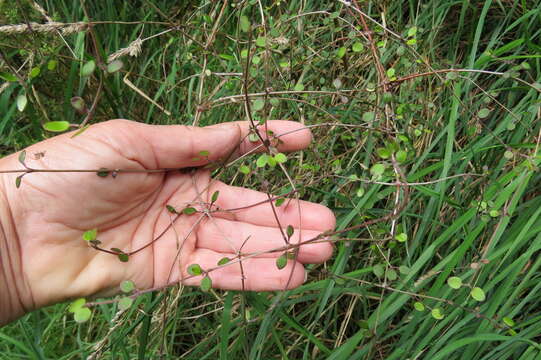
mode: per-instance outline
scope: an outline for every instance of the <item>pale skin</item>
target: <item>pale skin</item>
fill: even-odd
[[[82,238],[84,231],[97,228],[104,248],[117,248],[129,252],[146,245],[172,224],[174,217],[165,207],[171,205],[180,210],[188,206],[203,210],[214,192],[219,191],[219,197],[214,206],[224,210],[243,207],[268,200],[266,193],[231,186],[211,178],[208,170],[199,169],[185,172],[153,173],[122,173],[104,178],[92,173],[31,173],[24,176],[19,190],[15,186],[16,174],[0,174],[0,319],[1,326],[34,309],[75,298],[117,293],[120,282],[131,279],[138,289],[150,289],[177,282],[187,285],[198,285],[202,277],[188,276],[187,267],[191,264],[198,264],[204,269],[214,268],[222,257],[234,258],[239,251],[257,255],[243,260],[244,285],[238,262],[210,272],[213,288],[257,291],[278,290],[297,287],[305,281],[304,264],[325,262],[332,254],[332,247],[327,241],[301,245],[297,258],[280,271],[275,264],[280,253],[268,251],[285,245],[269,202],[232,212],[213,212],[210,217],[198,213],[180,216],[164,236],[147,248],[131,256],[127,263],[120,262],[116,256],[92,249]],[[246,139],[251,127],[248,122],[237,122],[202,128],[179,126],[151,126],[124,120],[115,120],[94,125],[73,139],[73,133],[63,134],[26,148],[28,166],[39,169],[149,169],[202,167],[208,162],[245,153],[260,145]],[[335,219],[331,211],[322,205],[303,201],[291,201],[275,209],[282,228],[291,225],[296,229],[291,242],[307,241],[335,227]],[[283,134],[277,151],[288,152],[307,148],[312,138],[310,132],[297,123],[286,121],[269,121],[268,128],[276,134]],[[0,171],[24,168],[17,159],[18,153],[0,159]],[[199,152],[209,151],[208,159],[200,159]]]

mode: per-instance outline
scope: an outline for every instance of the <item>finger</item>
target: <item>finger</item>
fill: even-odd
[[[305,272],[304,267],[300,263],[290,260],[284,268],[280,269],[277,268],[275,259],[265,258],[250,258],[242,260],[242,270],[239,263],[231,262],[209,273],[214,288],[229,290],[268,291],[281,290],[290,289],[300,286],[305,280]],[[209,270],[217,267],[218,261],[224,257],[234,258],[234,254],[227,254],[215,252],[207,249],[198,249],[192,255],[190,264],[199,264],[203,270]],[[199,286],[202,276],[192,277],[186,272],[187,266],[183,270],[183,284]]]
[[[278,258],[284,251],[269,252],[281,248],[287,245],[281,231],[276,227],[267,227],[217,218],[213,218],[204,223],[204,226],[200,226],[197,235],[197,247],[207,249],[221,253],[236,253],[240,251],[244,254],[262,253],[260,257]],[[317,242],[300,246],[297,261],[304,263],[320,263],[325,261],[331,257],[332,253],[332,245],[327,242]],[[313,230],[303,230],[295,229],[293,235],[289,240],[289,244],[298,244],[301,240],[304,241],[315,238],[321,233]],[[287,229],[283,229],[284,234]]]
[[[268,200],[268,195],[260,192],[244,188],[231,186],[219,181],[213,181],[210,186],[208,193],[212,194],[216,191],[220,191],[219,196],[215,204],[221,211],[215,213],[215,216],[228,219],[264,226],[277,226],[277,222],[272,208]],[[326,206],[310,202],[285,199],[287,200],[279,207],[274,207],[278,220],[283,227],[290,225],[296,228],[301,228],[311,230],[315,230],[321,232],[334,229],[336,221],[333,213]]]
[[[224,161],[252,150],[258,146],[261,142],[251,142],[248,137],[251,125],[247,122],[231,122],[205,127],[197,127],[178,125],[150,125],[139,123],[133,123],[136,135],[150,145],[156,162],[155,166],[162,168],[191,167],[204,165],[214,161]],[[283,142],[278,145],[278,151],[293,151],[302,149],[308,146],[311,140],[311,132],[301,124],[294,122],[277,120],[267,122],[266,128],[276,135],[288,133],[279,139]],[[260,131],[265,138],[269,135],[264,131]]]

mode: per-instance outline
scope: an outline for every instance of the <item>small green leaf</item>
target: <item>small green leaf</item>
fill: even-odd
[[[362,52],[364,49],[364,47],[362,43],[360,42],[355,42],[352,46],[353,53],[354,52]]]
[[[184,209],[183,209],[182,213],[186,215],[191,215],[197,212],[198,211],[194,208],[192,207],[188,207]]]
[[[375,113],[373,112],[365,112],[362,117],[362,120],[365,122],[371,122],[375,120]]]
[[[265,101],[262,99],[257,99],[253,102],[252,109],[255,111],[259,111],[263,109],[265,105]]]
[[[365,193],[365,189],[362,187],[361,187],[357,190],[356,195],[358,197],[363,197]]]
[[[378,163],[376,164],[375,164],[371,167],[370,172],[372,175],[378,177],[382,175],[385,171],[385,167],[383,164],[379,163]]]
[[[215,191],[212,195],[211,198],[211,202],[214,203],[218,200],[220,192],[219,191]]]
[[[246,175],[250,173],[250,169],[249,167],[245,165],[241,165],[239,168],[239,170],[241,173]]]
[[[491,210],[489,213],[490,216],[494,218],[500,216],[500,211],[498,210]]]
[[[387,159],[390,158],[391,154],[391,152],[389,149],[385,148],[377,148],[376,151],[378,155],[379,156],[383,159]]]
[[[187,271],[189,275],[196,276],[201,275],[203,271],[199,264],[192,264],[188,266]]]
[[[95,62],[94,60],[90,60],[81,67],[81,76],[86,77],[90,76],[95,70],[96,66]]]
[[[458,74],[455,72],[448,72],[446,75],[446,79],[449,80],[454,80],[458,78]]]
[[[174,214],[178,214],[178,213],[174,207],[170,205],[166,205],[166,209],[171,213]]]
[[[95,227],[95,229],[88,230],[83,233],[83,240],[88,241],[88,242],[96,240],[98,232],[98,231]]]
[[[411,38],[411,37],[415,37],[417,32],[417,28],[418,27],[414,26],[410,28],[409,27],[407,34],[407,36]]]
[[[275,205],[276,207],[280,207],[285,201],[285,198],[280,198],[276,200]]]
[[[285,163],[287,160],[287,156],[284,154],[282,153],[278,153],[274,155],[274,158],[277,163]]]
[[[402,243],[407,241],[408,239],[408,237],[406,233],[400,233],[395,236],[395,238],[397,241]]]
[[[486,297],[485,293],[484,292],[480,287],[475,287],[471,290],[470,294],[473,299],[480,302],[485,301]]]
[[[113,73],[117,72],[122,69],[123,65],[124,65],[122,61],[118,59],[116,60],[114,60],[107,65],[107,72],[109,73]]]
[[[291,237],[294,233],[294,229],[292,225],[288,225],[286,229],[286,233],[289,239],[290,237],[291,239]]]
[[[22,179],[25,174],[21,174],[23,175],[19,175],[16,179],[15,182],[16,188],[19,188],[21,184]]]
[[[217,265],[220,266],[224,265],[230,262],[232,260],[227,257],[225,257],[221,258],[218,262]]]
[[[279,270],[283,269],[287,264],[287,256],[284,252],[284,254],[277,258],[276,261],[276,265]]]
[[[423,303],[419,302],[415,302],[414,305],[415,310],[416,310],[420,312],[424,311],[425,309],[425,307]]]
[[[399,277],[394,269],[388,269],[386,276],[389,281],[393,281],[397,279]]]
[[[262,36],[259,36],[256,40],[255,44],[257,45],[255,46],[261,47],[265,47],[266,45],[266,37]]]
[[[133,281],[129,280],[124,280],[126,281],[121,282],[120,287],[121,291],[125,293],[129,293],[133,291],[135,289],[135,285]]]
[[[118,303],[118,306],[120,310],[125,310],[129,309],[132,305],[134,301],[132,298],[128,297],[124,297],[120,299]]]
[[[250,29],[250,21],[248,17],[244,15],[241,15],[239,23],[241,31],[246,32],[248,32]]]
[[[490,110],[486,108],[483,108],[479,110],[478,114],[477,114],[480,119],[483,119],[489,116],[490,112]]]
[[[81,308],[74,312],[74,318],[77,323],[83,323],[89,320],[91,316],[91,311],[90,309],[85,307],[86,308]]]
[[[66,121],[52,121],[44,124],[43,125],[44,129],[51,132],[63,132],[69,129],[70,125],[70,123]]]
[[[25,109],[27,105],[28,101],[27,96],[23,94],[17,96],[16,102],[17,110],[18,108],[19,112],[23,112]]]
[[[297,91],[303,91],[304,89],[304,85],[300,82],[299,82],[294,86],[294,90]]]
[[[408,266],[402,265],[400,266],[399,267],[399,272],[404,275],[405,275],[409,274],[410,270],[410,268]]]
[[[201,280],[200,287],[202,291],[207,292],[212,288],[212,282],[209,276],[207,275]]]
[[[462,286],[462,282],[461,278],[457,277],[449,277],[447,280],[447,285],[453,289],[458,289]]]
[[[129,256],[127,254],[123,253],[118,253],[120,254],[117,254],[118,259],[122,262],[128,262],[129,260]]]
[[[41,69],[39,67],[36,67],[32,68],[29,74],[29,76],[31,79],[35,78],[39,76],[41,72]]]
[[[275,157],[269,156],[267,158],[267,164],[271,167],[273,168],[277,165],[277,161],[273,158]]]
[[[336,56],[341,59],[342,58],[344,57],[347,51],[346,47],[340,47],[337,51]]]
[[[404,163],[407,159],[407,152],[403,150],[400,150],[396,152],[395,156],[396,160],[400,163]]]
[[[0,79],[2,79],[8,82],[16,82],[18,81],[17,77],[9,73],[5,72],[0,72]]]
[[[108,169],[104,168],[100,168],[98,172],[96,174],[100,177],[107,177],[109,175],[110,171]]]
[[[58,64],[58,61],[56,60],[49,60],[47,64],[47,68],[50,72],[51,71],[55,70]]]
[[[431,312],[432,317],[438,320],[440,320],[444,318],[444,316],[441,310],[442,309],[437,308],[433,308]]]
[[[510,327],[516,326],[515,325],[515,323],[511,318],[507,317],[503,317],[502,319],[504,323],[505,324]]]
[[[507,160],[513,159],[514,155],[514,153],[513,152],[508,150],[509,151],[505,151],[503,156],[507,159],[509,159]]]
[[[78,310],[82,308],[86,303],[86,299],[84,298],[79,298],[71,302],[71,303],[68,308],[68,311],[74,313]]]
[[[267,165],[269,157],[268,154],[264,153],[259,156],[256,162],[256,166],[260,168],[264,167]]]
[[[381,264],[377,264],[373,266],[372,270],[375,275],[379,278],[383,277],[385,273],[385,270],[383,265]]]
[[[395,74],[395,69],[393,68],[389,68],[386,73],[387,75],[387,77],[392,78],[394,78]]]
[[[27,150],[23,150],[19,153],[18,160],[22,165],[25,165],[26,151]]]

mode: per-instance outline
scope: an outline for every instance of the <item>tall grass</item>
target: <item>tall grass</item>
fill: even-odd
[[[130,310],[121,313],[115,304],[96,307],[90,322],[77,326],[61,304],[34,312],[0,330],[0,359],[138,358],[257,359],[538,359],[541,355],[541,258],[540,127],[541,107],[541,5],[539,1],[394,0],[357,2],[363,14],[339,1],[302,1],[180,2],[157,0],[116,2],[110,1],[48,0],[38,2],[55,22],[96,22],[90,30],[60,36],[61,32],[10,34],[0,31],[1,74],[18,69],[26,88],[16,80],[0,88],[0,149],[5,155],[51,135],[42,128],[44,122],[57,119],[79,124],[84,119],[73,110],[69,99],[81,95],[89,107],[99,95],[92,123],[119,117],[155,124],[206,124],[245,119],[243,83],[247,78],[250,93],[261,93],[266,105],[252,115],[257,119],[294,119],[313,127],[314,146],[288,161],[287,169],[305,199],[326,204],[336,212],[337,231],[388,215],[388,221],[337,234],[335,256],[324,265],[313,265],[306,285],[283,293],[202,292],[196,288],[179,287],[141,296]],[[144,39],[138,57],[125,56],[121,73],[80,78],[80,65],[91,59],[103,59],[139,38]],[[253,170],[249,176],[230,168],[222,180],[258,189],[266,178],[275,194],[291,190],[288,180],[281,171],[256,169],[254,158],[244,162]],[[30,1],[0,1],[0,24],[46,22]],[[19,113],[15,98],[25,91],[30,103]],[[483,290],[487,300],[477,302],[469,293],[474,286]],[[464,285],[455,290],[447,284],[450,277],[459,277]],[[241,15],[249,18],[250,31],[241,28]],[[41,67],[40,75],[27,81],[33,67]],[[49,60],[59,61],[55,70],[47,70]],[[244,74],[247,56],[252,60],[249,74]],[[397,218],[390,216],[402,205],[406,206]]]

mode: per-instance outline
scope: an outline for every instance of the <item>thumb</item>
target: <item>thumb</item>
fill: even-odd
[[[158,168],[169,168],[201,166],[213,161],[227,160],[241,141],[241,130],[238,124],[234,123],[226,123],[205,127],[199,127],[179,125],[150,125],[137,123],[136,128],[138,135],[145,139],[151,146]]]

